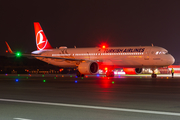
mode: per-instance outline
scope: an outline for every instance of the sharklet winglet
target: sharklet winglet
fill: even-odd
[[[8,43],[5,41],[6,45],[8,49],[9,53],[13,54],[13,52],[10,47]]]

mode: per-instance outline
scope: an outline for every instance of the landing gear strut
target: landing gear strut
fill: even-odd
[[[110,71],[109,70],[106,74],[106,77],[114,77],[114,72]]]
[[[78,70],[76,74],[78,78],[79,77],[84,77],[84,74],[81,74]]]
[[[152,69],[153,72],[151,76],[152,78],[156,78],[157,77],[157,73],[156,75],[154,71],[156,69]]]

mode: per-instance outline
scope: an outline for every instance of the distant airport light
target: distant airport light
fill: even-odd
[[[16,79],[15,81],[18,82],[20,80]]]
[[[75,80],[75,83],[77,83],[77,80]]]
[[[43,80],[43,82],[46,82],[46,80]]]
[[[8,53],[8,50],[6,50],[6,53]]]
[[[107,47],[104,45],[101,47],[104,49]]]
[[[114,84],[114,81],[112,81],[112,84]]]

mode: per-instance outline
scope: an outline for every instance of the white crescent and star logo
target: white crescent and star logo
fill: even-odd
[[[43,32],[43,30],[41,30],[37,32],[36,37],[36,43],[37,47],[39,50],[43,50],[46,46],[47,44],[47,40]]]

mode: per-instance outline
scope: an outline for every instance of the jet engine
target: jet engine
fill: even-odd
[[[123,68],[123,71],[127,74],[138,74],[142,73],[142,68]]]
[[[78,67],[78,71],[82,74],[96,74],[97,73],[99,68],[98,63],[94,62],[84,62],[80,63]]]

